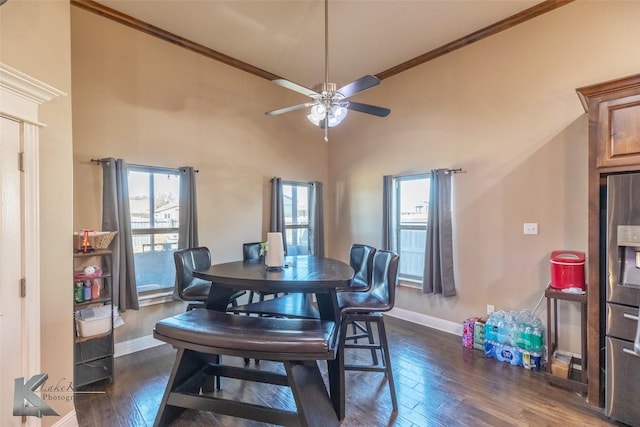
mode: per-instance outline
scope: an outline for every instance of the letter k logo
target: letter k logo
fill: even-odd
[[[59,416],[55,411],[33,392],[48,379],[48,374],[39,374],[32,377],[29,381],[25,382],[24,377],[16,378],[15,381],[13,416],[36,416],[41,419],[43,415],[50,415]],[[32,406],[27,406],[28,402]]]

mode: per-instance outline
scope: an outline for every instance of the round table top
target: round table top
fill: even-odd
[[[338,289],[348,288],[354,276],[354,271],[349,264],[334,259],[314,256],[294,256],[285,258],[285,267],[277,269],[268,269],[262,260],[238,261],[213,265],[209,269],[202,271],[194,271],[193,276],[229,287],[259,291],[288,292],[325,292]]]

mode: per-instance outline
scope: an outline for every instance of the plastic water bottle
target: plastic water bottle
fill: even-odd
[[[531,351],[537,353],[541,352],[544,347],[544,340],[543,335],[544,337],[543,327],[539,319],[535,319],[532,325],[531,346]]]
[[[502,317],[500,312],[493,312],[489,317],[485,325],[485,340],[489,341],[498,342],[498,324]]]

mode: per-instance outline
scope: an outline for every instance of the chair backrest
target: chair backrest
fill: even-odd
[[[373,261],[372,288],[369,292],[377,298],[381,302],[385,304],[383,308],[375,311],[387,311],[392,309],[395,303],[395,291],[397,283],[399,255],[391,251],[381,250],[377,250],[374,256]]]
[[[260,254],[260,242],[253,242],[249,243],[243,243],[243,260],[247,261],[248,260],[255,260],[260,259],[261,255]]]
[[[373,260],[376,249],[374,247],[362,244],[353,244],[350,249],[350,265],[354,270],[355,273],[352,282],[351,287],[366,290],[370,289],[373,269]]]
[[[211,255],[209,249],[206,247],[199,247],[195,248],[191,248],[174,251],[174,258],[176,270],[176,288],[178,296],[182,299],[184,299],[183,291],[194,282],[193,271],[196,270],[203,270],[208,269],[211,265]]]

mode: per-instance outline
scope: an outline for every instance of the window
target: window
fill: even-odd
[[[177,248],[178,243],[180,175],[178,170],[144,166],[128,165],[128,182],[133,248],[137,287],[139,293],[141,292],[173,287],[175,279],[175,267],[173,259],[173,253]]]
[[[309,199],[309,187],[307,183],[283,182],[283,199],[285,222],[285,230],[287,246],[287,255],[307,255],[310,253],[309,242],[309,208],[310,204]]]
[[[393,226],[392,249],[400,255],[399,272],[399,278],[411,281],[421,281],[423,277],[428,214],[428,205],[430,189],[430,174],[415,175],[394,177],[394,197]]]

